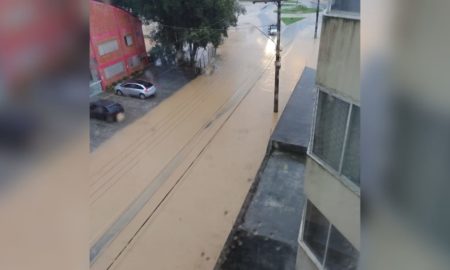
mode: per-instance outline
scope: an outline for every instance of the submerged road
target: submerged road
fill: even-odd
[[[274,43],[256,27],[266,30],[265,26],[276,20],[272,5],[247,5],[248,14],[240,18],[238,27],[229,30],[229,36],[219,50],[216,71],[211,75],[196,78],[150,112],[117,133],[91,154],[90,182],[91,260],[91,269],[212,269],[251,184],[265,152],[267,142],[278,117],[272,113],[273,99]],[[305,65],[314,67],[317,57],[318,41],[313,40],[314,23],[313,16],[309,16],[305,21],[283,28],[283,53],[280,90],[280,108],[283,108]]]

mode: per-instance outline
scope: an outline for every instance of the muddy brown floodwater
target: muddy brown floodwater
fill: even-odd
[[[274,54],[270,40],[260,32],[250,27],[244,27],[237,30],[230,30],[229,36],[218,51],[217,67],[212,75],[197,77],[150,112],[117,133],[101,145],[91,154],[90,181],[91,261],[92,269],[119,269],[123,270],[156,269],[212,269],[224,244],[252,182],[265,153],[267,142],[278,118],[273,113]],[[314,26],[305,28],[283,51],[280,91],[280,115],[305,65],[316,62],[318,41],[312,39]],[[252,6],[250,12],[242,17],[241,21],[262,25],[259,12]],[[266,16],[273,16],[272,10],[265,10]]]

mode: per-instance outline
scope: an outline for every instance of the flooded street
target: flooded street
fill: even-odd
[[[90,185],[91,259],[92,269],[149,269],[149,265],[154,269],[212,269],[240,209],[266,151],[267,142],[286,103],[305,66],[315,68],[319,40],[313,40],[315,14],[308,14],[303,21],[282,28],[282,62],[280,86],[280,114],[273,115],[274,61],[274,42],[267,37],[267,26],[275,22],[274,5],[255,4],[246,4],[247,14],[240,17],[238,26],[229,30],[229,36],[217,51],[216,68],[212,74],[197,77],[143,116],[120,130],[91,153],[90,168]]]

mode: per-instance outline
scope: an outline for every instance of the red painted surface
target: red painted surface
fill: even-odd
[[[107,86],[124,77],[130,75],[136,71],[142,70],[147,63],[144,39],[142,31],[142,22],[131,14],[119,8],[103,3],[91,0],[90,3],[90,57],[95,60],[98,73],[101,80],[103,89]],[[98,46],[112,40],[117,40],[120,49],[102,56],[99,55]],[[123,62],[125,67],[125,71],[111,78],[107,79],[104,72],[104,69],[119,62]],[[128,64],[129,59],[137,54],[141,59],[141,63],[135,67],[130,67]],[[125,44],[125,35],[132,35],[133,43],[130,47]]]
[[[39,78],[43,74],[47,74],[52,72],[56,69],[60,70],[60,62],[72,56],[74,51],[73,46],[79,46],[80,31],[83,26],[83,14],[79,1],[75,0],[69,0],[61,2],[56,5],[46,0],[1,0],[0,5],[0,83],[9,88],[14,89],[15,84]]]

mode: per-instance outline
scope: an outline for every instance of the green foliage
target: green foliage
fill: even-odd
[[[164,64],[168,64],[175,60],[176,52],[176,51],[173,46],[167,46],[165,47],[159,44],[158,44],[152,48],[150,52],[150,58],[152,62],[155,62],[158,58],[159,60],[160,58],[163,63]]]
[[[194,52],[196,48],[212,43],[216,48],[220,45],[224,37],[227,37],[227,31],[230,26],[236,26],[239,14],[245,14],[245,9],[237,0],[128,0],[114,0],[113,4],[120,6],[133,12],[145,21],[158,22],[158,28],[153,38],[162,47],[153,49],[151,53],[152,58],[162,54],[172,58],[176,52],[181,50],[185,44],[190,44]]]
[[[283,17],[280,19],[284,22],[283,23],[287,25],[292,24],[305,18],[303,17]]]
[[[290,6],[284,7],[281,9],[281,13],[291,14],[295,14],[310,13],[316,12],[316,8],[309,8],[302,5],[297,5],[293,6]],[[274,12],[277,12],[277,10],[274,10]]]

